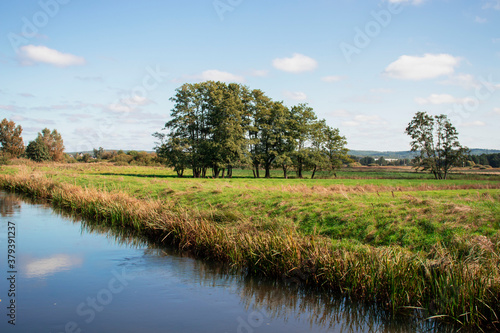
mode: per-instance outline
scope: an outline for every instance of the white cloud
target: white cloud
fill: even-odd
[[[345,77],[341,76],[326,76],[321,78],[321,80],[325,82],[336,82],[341,81],[345,79]]]
[[[311,71],[317,68],[318,65],[316,60],[307,56],[298,53],[294,53],[291,58],[277,58],[273,60],[273,66],[277,69],[288,72],[294,73],[298,73],[307,71]]]
[[[127,113],[132,112],[138,109],[138,106],[148,105],[153,103],[151,100],[141,96],[135,95],[134,96],[123,98],[118,101],[107,106],[107,110],[114,112],[123,113]]]
[[[342,125],[349,127],[355,127],[365,125],[371,125],[369,126],[377,125],[375,126],[387,125],[388,123],[378,115],[355,115],[352,120],[342,122]]]
[[[400,57],[386,68],[384,73],[390,77],[398,79],[411,80],[419,80],[435,78],[440,76],[453,74],[456,66],[458,66],[461,59],[448,54],[426,54],[421,57],[404,55]]]
[[[447,94],[431,94],[429,97],[425,98],[420,98],[422,97],[415,98],[415,102],[420,105],[429,105],[427,104],[434,105],[448,104],[463,103],[471,102],[474,101],[470,98],[457,98],[451,95]]]
[[[481,84],[475,79],[473,75],[467,74],[459,74],[451,76],[450,77],[450,78],[446,80],[440,82],[440,84],[447,85],[452,85],[459,86],[465,89],[472,89],[481,86]]]
[[[244,82],[246,78],[231,73],[217,70],[207,70],[203,72],[202,72],[200,76],[201,79],[206,81],[209,80],[215,81],[230,82]]]
[[[494,1],[489,1],[485,3],[482,7],[482,9],[489,9],[500,10],[500,0],[492,0]]]
[[[253,70],[251,73],[252,76],[260,77],[264,77],[268,75],[269,71],[267,70]]]
[[[287,91],[283,91],[283,95],[285,98],[297,101],[303,101],[307,99],[307,95],[305,93],[301,92],[295,92]]]
[[[475,22],[478,23],[486,23],[488,20],[485,18],[481,18],[483,17],[476,16],[475,18]]]
[[[0,109],[6,110],[9,111],[14,111],[18,108],[16,106],[12,105],[0,105]]]
[[[467,123],[462,123],[461,126],[468,127],[481,127],[486,125],[487,124],[482,121],[476,120],[477,121],[465,122]]]
[[[22,65],[33,65],[37,63],[44,63],[53,65],[59,67],[64,67],[78,65],[84,65],[86,62],[84,58],[67,53],[63,53],[45,46],[26,45],[21,47],[18,54],[19,60]]]
[[[495,108],[493,109],[494,113],[499,114],[500,114],[500,107]]]
[[[80,267],[83,261],[82,258],[75,256],[71,256],[63,254],[56,254],[51,257],[33,260],[30,260],[26,265],[24,269],[24,275],[28,278],[43,278],[52,275],[61,271],[69,270],[75,267]]]

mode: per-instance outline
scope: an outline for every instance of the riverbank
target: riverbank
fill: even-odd
[[[310,186],[299,183],[257,180],[252,189],[247,181],[203,180],[161,178],[158,170],[144,169],[139,177],[135,170],[107,167],[98,171],[87,170],[81,166],[12,167],[0,176],[0,186],[8,190],[50,200],[54,206],[113,225],[135,228],[154,240],[175,245],[199,257],[227,263],[252,274],[263,275],[306,285],[319,286],[347,295],[375,302],[395,311],[416,307],[428,316],[480,327],[498,325],[497,316],[500,312],[500,245],[498,213],[499,197],[498,182],[461,181],[442,183],[403,183],[399,180],[376,184],[360,182],[351,185],[335,184],[328,180],[320,180]],[[427,190],[419,190],[417,186],[428,186]],[[314,216],[313,212],[324,212],[322,216]],[[391,226],[381,225],[387,221],[393,221]],[[300,218],[300,209],[308,218]],[[404,240],[405,234],[413,238]]]

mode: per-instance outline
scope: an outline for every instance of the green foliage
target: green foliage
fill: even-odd
[[[468,157],[469,161],[475,163],[471,165],[477,164],[484,165],[488,165],[495,168],[500,168],[500,153],[495,153],[491,154],[472,155]]]
[[[291,168],[295,169],[300,179],[304,170],[313,170],[313,176],[317,170],[337,170],[344,161],[348,162],[345,136],[341,137],[338,130],[326,126],[324,120],[318,121],[313,109],[305,104],[301,104],[290,109],[281,102],[273,101],[260,90],[251,91],[246,87],[235,83],[227,84],[220,82],[207,81],[195,84],[185,84],[176,90],[175,96],[171,100],[175,103],[171,113],[171,120],[165,124],[166,134],[157,132],[152,135],[160,140],[155,148],[159,158],[167,165],[173,167],[180,177],[184,174],[184,170],[191,168],[194,178],[206,177],[208,168],[212,170],[211,177],[216,178],[224,175],[227,168],[227,177],[231,177],[234,167],[240,165],[252,166],[254,177],[259,178],[259,169],[264,167],[266,179],[270,177],[272,167],[279,167],[283,169],[284,177],[287,178],[287,171]]]
[[[3,158],[15,158],[21,156],[23,153],[25,148],[21,134],[22,134],[22,128],[19,124],[16,128],[14,121],[8,121],[5,117],[0,124],[0,145],[1,143],[0,151],[2,154]]]
[[[60,133],[55,129],[51,132],[48,128],[44,128],[41,133],[38,133],[37,140],[44,143],[48,149],[49,153],[50,159],[54,161],[64,161],[64,149],[65,149],[64,145],[63,140]]]
[[[420,153],[414,160],[414,164],[417,169],[420,168],[424,171],[429,171],[434,175],[436,179],[446,179],[449,171],[453,167],[459,165],[464,162],[468,153],[468,148],[461,146],[458,140],[458,133],[455,128],[449,121],[446,115],[431,116],[424,112],[417,112],[417,113],[406,129],[406,133],[412,138],[411,145],[411,150]]]
[[[26,148],[26,156],[30,159],[36,162],[41,162],[50,160],[51,158],[50,154],[49,149],[43,140],[39,136],[38,138],[30,142]]]

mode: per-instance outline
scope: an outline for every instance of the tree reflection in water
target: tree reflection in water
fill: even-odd
[[[6,193],[4,192],[0,192],[0,216],[5,217],[9,217],[13,216],[14,213],[19,212],[20,212],[21,208],[21,205],[19,197],[15,195]]]

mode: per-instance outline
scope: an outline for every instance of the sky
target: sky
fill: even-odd
[[[500,149],[500,0],[278,0],[274,1],[246,0],[191,0],[187,1],[155,0],[134,1],[122,0],[22,0],[0,0],[0,119],[7,118],[22,126],[25,144],[34,139],[43,128],[56,129],[61,133],[68,152],[91,150],[95,148],[116,149],[153,150],[155,146],[154,132],[161,131],[168,119],[173,105],[170,99],[182,84],[211,80],[242,83],[252,89],[260,89],[273,99],[291,106],[306,102],[319,116],[346,137],[349,149],[386,151],[409,150],[410,138],[403,132],[417,111],[425,111],[433,115],[446,114],[458,130],[460,142],[471,148]]]

